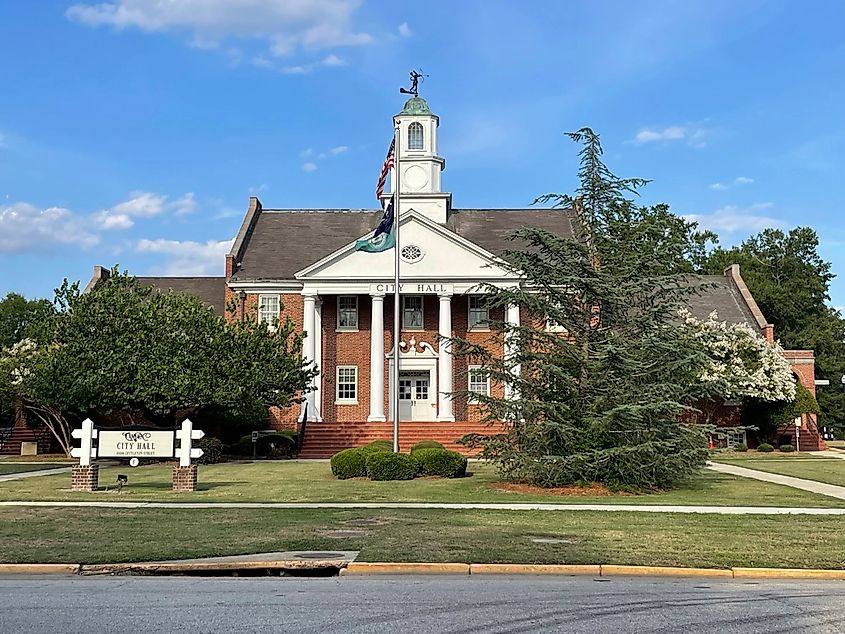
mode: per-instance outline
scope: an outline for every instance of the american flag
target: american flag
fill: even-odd
[[[377,199],[381,204],[381,197],[383,193],[388,175],[390,171],[394,166],[395,160],[395,138],[391,143],[377,183],[376,194]]]

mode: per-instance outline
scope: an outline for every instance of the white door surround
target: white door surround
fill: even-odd
[[[421,370],[408,371],[400,369],[399,386],[400,384],[399,397],[401,420],[406,421],[432,421],[432,409],[433,405],[431,397],[431,379],[429,371]]]
[[[437,371],[439,356],[428,342],[417,342],[413,335],[408,342],[399,341],[399,351],[400,375],[403,371],[428,373],[427,396],[426,404],[429,411],[423,411],[422,405],[413,406],[411,420],[422,420],[433,421],[437,419],[437,413],[435,408],[431,406],[438,381]],[[394,352],[392,348],[386,355],[389,367],[389,420],[394,420],[394,400],[395,388],[393,384],[394,368]],[[418,379],[425,378],[420,375],[413,375],[411,386],[412,391],[410,395],[416,397],[416,388],[420,387]],[[402,420],[408,420],[406,410],[401,410]],[[412,398],[411,400],[423,400]],[[404,378],[400,376],[400,381]]]

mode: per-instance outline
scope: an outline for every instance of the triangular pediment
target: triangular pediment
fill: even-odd
[[[403,279],[439,279],[472,280],[515,279],[514,275],[508,272],[497,257],[480,247],[412,210],[403,214],[400,220],[400,249],[412,245],[421,252],[421,257],[411,262],[401,258],[401,275]],[[369,236],[350,236],[350,243],[297,273],[295,278],[303,280],[389,280],[394,278],[394,249],[378,253],[359,252],[354,249],[355,240]]]

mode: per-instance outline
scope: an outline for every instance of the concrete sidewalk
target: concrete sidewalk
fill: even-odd
[[[28,471],[16,473],[0,475],[0,482],[10,481],[40,476],[53,475],[71,472],[72,466],[65,467]]]
[[[295,509],[376,510],[380,509],[401,510],[472,510],[561,512],[584,511],[662,513],[740,515],[810,515],[833,516],[845,515],[845,508],[780,507],[664,505],[536,503],[410,503],[370,502],[278,503],[150,502],[118,502],[94,501],[90,502],[56,501],[0,501],[0,507],[83,508],[146,509],[170,509],[175,510],[198,509],[229,509],[286,510]]]
[[[845,487],[789,476],[764,472],[743,467],[718,463],[708,463],[708,469],[718,472],[782,485],[839,499],[845,500]]]

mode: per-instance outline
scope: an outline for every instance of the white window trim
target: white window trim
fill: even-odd
[[[359,300],[358,295],[338,295],[336,305],[336,332],[358,332],[360,323]],[[356,324],[354,327],[348,326],[340,326],[340,297],[353,297],[355,301]]]
[[[473,297],[481,298],[485,296],[477,294],[468,295],[467,306],[467,319],[468,331],[473,332],[490,332],[489,321],[490,323],[490,313],[489,306],[487,306],[487,317],[485,321],[475,325],[470,325],[471,321],[472,308],[471,307]]]
[[[424,295],[402,295],[402,326],[401,330],[407,332],[421,332],[425,330],[425,310],[424,306],[425,304]],[[420,309],[421,317],[420,321],[422,326],[418,328],[410,328],[405,325],[405,315],[406,311],[405,306],[406,302],[409,297],[420,297]]]
[[[269,330],[276,330],[280,319],[281,305],[280,295],[276,294],[259,294],[256,309],[258,323],[266,323]],[[262,312],[261,307],[264,299],[272,299],[276,300],[277,308],[277,312],[275,316],[277,322],[269,321],[262,321]]]
[[[408,139],[406,145],[406,150],[410,152],[425,152],[425,142],[426,132],[425,127],[419,122],[411,122],[408,127],[407,134]],[[415,127],[415,125],[419,127],[420,133],[421,147],[413,148],[411,146],[411,129]]]
[[[358,384],[359,374],[357,365],[340,365],[336,367],[335,382],[335,404],[348,405],[358,405],[358,390],[359,392]],[[344,398],[342,400],[339,396],[340,388],[341,384],[339,378],[341,370],[347,370],[350,369],[354,370],[355,376],[355,399]]]
[[[471,377],[472,373],[476,371],[482,371],[484,366],[478,365],[467,365],[467,390],[470,394],[468,400],[470,404],[479,402],[473,395],[477,394],[480,396],[490,396],[491,388],[490,376],[487,373],[486,380],[486,394],[479,393],[471,389],[472,384]]]

